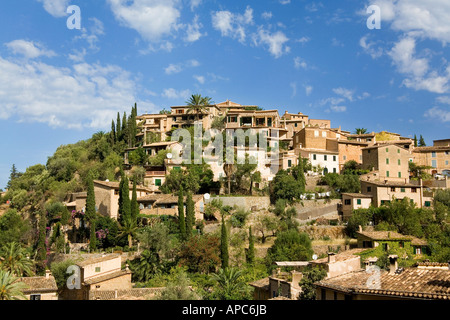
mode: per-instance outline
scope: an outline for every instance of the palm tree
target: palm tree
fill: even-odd
[[[151,277],[158,273],[160,269],[159,256],[155,251],[147,250],[143,251],[139,260],[133,271],[134,271],[136,276],[139,281],[147,282]]]
[[[120,229],[119,238],[123,238],[123,237],[127,236],[128,240],[128,245],[130,249],[132,246],[133,240],[132,242],[133,237],[135,237],[137,229],[138,229],[136,221],[135,221],[130,217],[126,217],[128,218],[123,220],[121,226],[120,224]]]
[[[19,300],[19,298],[26,299],[23,293],[23,289],[26,287],[25,283],[16,281],[19,280],[8,271],[0,270],[0,300]]]
[[[356,134],[363,134],[367,133],[367,129],[365,128],[356,128],[355,131]]]
[[[245,291],[245,287],[246,285],[242,278],[242,273],[239,269],[233,268],[224,268],[226,269],[221,269],[216,273],[212,273],[212,279],[216,281],[220,291],[219,295],[222,300],[231,300],[235,299],[237,295],[239,295]]]
[[[0,251],[0,268],[11,273],[12,275],[20,277],[23,276],[29,276],[33,274],[32,270],[33,264],[31,260],[27,257],[25,251],[17,242],[12,242],[4,245],[3,246]]]
[[[195,112],[196,114],[196,119],[199,120],[199,115],[204,113],[208,111],[207,110],[206,107],[212,104],[211,98],[207,96],[203,97],[199,94],[194,94],[185,102],[189,108],[187,112],[190,113]]]

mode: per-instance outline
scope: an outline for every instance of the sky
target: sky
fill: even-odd
[[[13,163],[21,173],[28,167],[39,163],[44,164],[59,146],[89,138],[95,132],[108,131],[118,112],[130,111],[136,101],[139,113],[156,113],[171,106],[184,105],[190,95],[197,93],[211,97],[216,104],[228,100],[245,105],[257,105],[265,109],[278,109],[280,114],[301,112],[317,119],[330,119],[333,127],[353,132],[357,128],[366,128],[369,132],[390,131],[409,137],[422,135],[429,146],[434,140],[450,138],[450,0],[324,0],[320,1],[288,0],[1,0],[0,9],[0,188],[5,188]]]

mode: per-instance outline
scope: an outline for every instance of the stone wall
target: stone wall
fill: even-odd
[[[243,208],[248,211],[254,211],[267,210],[270,205],[270,197],[212,197],[205,202],[208,203],[215,199],[218,199],[222,201],[224,206],[228,205],[232,207],[236,205],[237,206]]]

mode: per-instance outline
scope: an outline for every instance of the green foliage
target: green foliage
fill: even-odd
[[[8,271],[0,270],[0,300],[14,300],[25,299],[23,291],[26,287],[25,283],[16,281],[19,280]]]
[[[185,240],[187,238],[186,231],[186,224],[184,210],[184,199],[183,190],[184,189],[180,188],[178,194],[178,210],[179,230],[181,238],[181,239]]]
[[[186,236],[189,237],[192,235],[193,229],[195,222],[195,205],[193,199],[192,193],[188,191],[186,198]]]
[[[123,223],[122,222],[131,218],[131,204],[129,196],[129,181],[126,175],[127,174],[122,173],[122,178],[119,185],[119,207],[118,212],[119,218],[119,222]]]
[[[76,264],[76,262],[70,259],[59,262],[55,262],[51,264],[50,269],[52,274],[55,279],[57,286],[59,290],[63,290],[66,287],[67,279],[72,275],[67,273],[67,269],[71,266]]]
[[[155,299],[158,300],[199,300],[202,298],[190,289],[190,281],[185,271],[179,268],[176,272],[176,276],[175,280],[170,282],[166,285],[165,289],[158,294]]]
[[[245,227],[244,226],[245,224],[248,216],[250,215],[250,212],[242,208],[240,208],[233,213],[231,219],[230,218],[232,227],[239,228]]]
[[[300,233],[294,229],[288,229],[290,230],[279,232],[277,235],[277,237],[273,245],[268,249],[267,256],[267,261],[269,268],[272,267],[273,262],[278,261],[307,261],[311,259],[313,253],[311,241],[307,233]]]
[[[221,261],[220,257],[220,251],[219,238],[214,236],[205,234],[206,235],[195,235],[188,239],[183,245],[179,254],[179,260],[182,265],[187,266],[189,272],[209,273],[214,272]]]
[[[18,277],[27,276],[31,276],[33,273],[33,262],[29,258],[25,249],[21,247],[20,243],[13,242],[5,244],[0,248],[0,269],[5,271],[9,271],[13,275]]]
[[[216,285],[213,294],[214,297],[219,300],[249,300],[249,295],[250,289],[248,285],[243,281],[242,273],[239,269],[233,268],[227,268],[223,269],[221,268],[218,272],[211,275],[211,277],[216,283]]]
[[[277,172],[277,173],[274,179],[271,184],[271,188],[273,192],[270,193],[271,202],[274,203],[279,199],[283,199],[288,201],[290,203],[300,199],[300,197],[305,191],[300,182],[294,178],[294,176],[282,169]]]
[[[27,234],[31,227],[28,221],[23,220],[21,216],[17,212],[17,210],[13,209],[8,209],[0,218],[0,243],[4,244],[12,242],[22,243],[26,243],[26,238]]]
[[[150,278],[161,272],[160,258],[157,252],[153,250],[144,250],[141,254],[139,259],[136,259],[130,262],[129,261],[130,268],[133,273],[133,281],[143,282],[147,282]]]
[[[150,166],[161,167],[159,166],[164,166],[164,161],[167,157],[167,154],[172,152],[169,150],[163,149],[165,150],[161,150],[155,155],[148,157],[148,162]]]
[[[222,217],[221,232],[220,251],[220,255],[222,268],[225,269],[229,267],[229,249],[228,232],[224,219],[223,214]]]
[[[303,273],[303,277],[300,281],[299,284],[303,291],[300,293],[299,300],[316,300],[316,289],[314,283],[318,282],[325,278],[327,274],[326,270],[319,267],[310,268]]]
[[[143,165],[147,163],[148,157],[146,154],[144,149],[140,147],[138,147],[138,148],[130,152],[128,158],[129,163],[134,166]]]
[[[327,173],[321,178],[321,183],[329,186],[339,193],[360,193],[360,182],[358,174],[342,174],[342,175],[335,173]]]
[[[356,236],[356,232],[358,231],[360,225],[361,226],[363,227],[369,225],[369,221],[373,221],[374,210],[376,210],[372,207],[368,208],[370,209],[360,209],[354,210],[352,215],[347,222],[346,231],[347,235],[353,238],[357,237]]]
[[[249,265],[253,265],[255,262],[255,250],[254,241],[254,237],[252,233],[252,229],[250,225],[249,230],[249,245],[247,253],[247,261]]]

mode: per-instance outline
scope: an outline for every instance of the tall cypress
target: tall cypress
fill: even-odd
[[[220,256],[222,265],[222,269],[227,269],[229,266],[229,262],[228,241],[228,235],[227,230],[224,219],[224,217],[222,214],[221,240],[220,247]]]
[[[97,245],[96,230],[96,221],[94,218],[90,223],[90,240],[89,247],[91,251],[93,251],[95,250]]]
[[[119,219],[118,219],[121,223],[125,220],[131,217],[131,204],[129,196],[129,181],[126,175],[127,174],[122,173],[122,177],[121,181],[119,185],[119,209],[118,213],[119,215]]]
[[[416,134],[414,136],[414,147],[417,147],[418,145],[418,140]]]
[[[90,245],[89,245],[91,250],[95,250],[96,248],[96,233],[95,235],[96,229],[95,231],[96,225],[96,218],[95,197],[94,186],[92,176],[89,172],[88,179],[87,195],[86,202],[86,212],[85,214],[90,224]]]
[[[254,264],[255,260],[255,254],[254,239],[251,226],[249,228],[249,246],[247,256],[247,260],[249,264]]]
[[[298,165],[297,180],[299,184],[299,187],[302,193],[306,192],[305,191],[306,181],[304,173],[303,158],[299,154]]]
[[[121,128],[122,130],[120,114],[118,111],[117,115],[116,128],[116,142],[120,141],[121,139],[122,133]]]
[[[112,120],[110,136],[111,143],[112,147],[116,142],[116,128],[114,120]]]
[[[137,200],[137,194],[136,179],[133,179],[132,200],[131,198],[131,217],[133,222],[137,222],[137,218],[139,214],[139,208]]]
[[[123,115],[122,121],[122,125],[121,132],[122,139],[126,144],[128,141],[128,124],[126,112],[124,112]]]
[[[46,260],[47,256],[47,245],[46,232],[47,222],[46,211],[43,209],[40,210],[39,219],[39,236],[37,246],[37,255],[36,257],[38,261],[42,261]]]
[[[194,204],[192,192],[188,191],[186,198],[186,233],[187,237],[191,236],[192,235],[192,231],[195,223],[195,204]]]
[[[184,211],[184,201],[183,190],[181,186],[178,195],[178,212],[179,224],[179,228],[181,236],[182,239],[186,239],[186,225]]]

